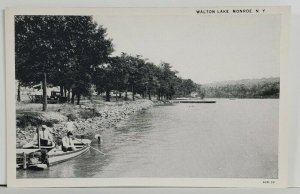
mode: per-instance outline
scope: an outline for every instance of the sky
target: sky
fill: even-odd
[[[122,52],[135,55],[138,54],[157,64],[163,61],[170,63],[173,68],[179,72],[179,76],[186,79],[190,78],[198,84],[209,83],[219,81],[269,77],[278,77],[280,71],[279,67],[280,63],[280,15],[240,15],[236,16],[230,15],[225,16],[215,15],[197,16],[199,15],[137,15],[133,16],[95,15],[94,20],[107,29],[107,37],[112,38],[115,51],[112,55],[118,55]]]

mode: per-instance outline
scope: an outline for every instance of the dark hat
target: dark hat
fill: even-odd
[[[67,136],[73,135],[73,133],[69,131],[67,134]]]

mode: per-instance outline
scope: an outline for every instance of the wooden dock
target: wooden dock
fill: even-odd
[[[190,100],[173,100],[170,102],[175,103],[216,103],[216,101],[212,100],[194,100],[190,99],[192,100],[188,99]]]

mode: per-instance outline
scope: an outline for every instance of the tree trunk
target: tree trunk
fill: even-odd
[[[125,91],[125,101],[129,100],[128,99],[127,88]]]
[[[62,85],[60,85],[60,95],[63,96],[64,94],[64,89]]]
[[[150,101],[151,99],[151,93],[152,92],[148,91],[148,97]]]
[[[17,97],[17,101],[20,102],[21,100],[21,95],[20,97],[21,94],[20,89],[21,85],[20,87],[20,83],[18,80],[18,88]]]
[[[109,102],[110,102],[110,90],[106,90],[106,101]]]
[[[70,102],[70,90],[69,88],[67,95],[67,101]]]
[[[146,91],[144,91],[144,97],[142,98],[147,98],[148,91],[148,87],[146,85]]]
[[[77,94],[77,105],[81,104],[80,103],[81,94],[79,94],[81,93]]]
[[[44,73],[44,76],[42,84],[43,92],[43,109],[42,109],[43,111],[47,111],[47,78],[46,80],[47,75],[45,71]]]
[[[115,93],[116,91],[115,96],[116,101],[118,101],[118,98],[119,86],[117,81],[117,87]]]
[[[71,102],[71,104],[74,104],[75,100],[75,94],[73,89],[72,89]]]
[[[132,101],[136,100],[135,99],[134,86],[132,84]]]

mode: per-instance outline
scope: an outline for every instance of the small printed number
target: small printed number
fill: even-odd
[[[265,184],[275,184],[275,181],[272,180],[272,181],[267,180],[262,182]]]

